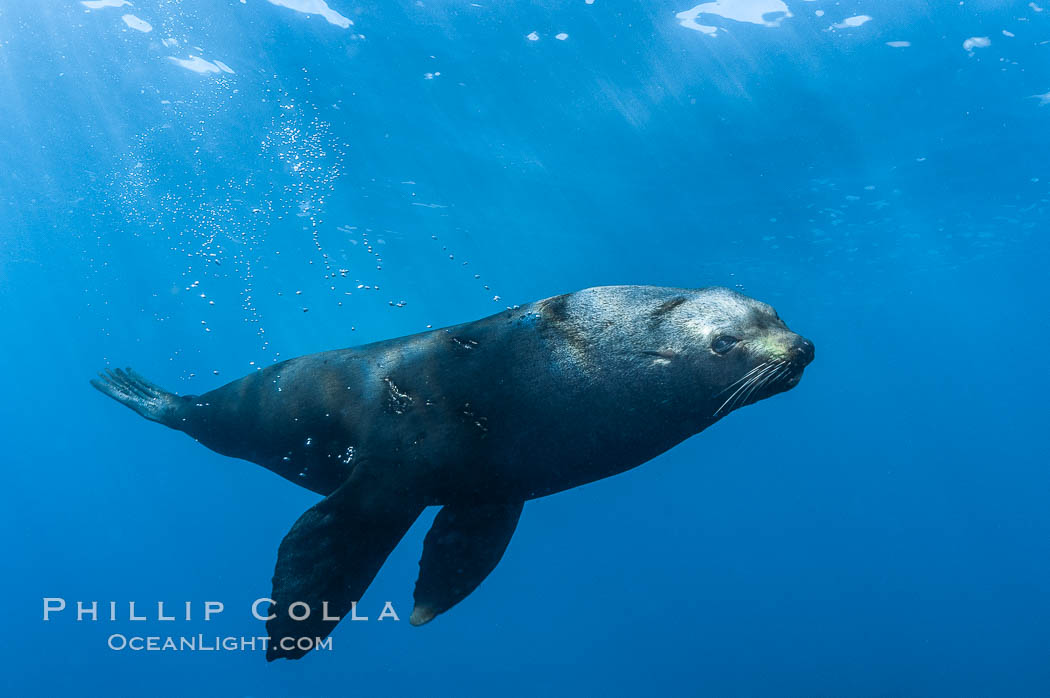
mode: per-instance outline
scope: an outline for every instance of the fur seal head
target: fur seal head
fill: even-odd
[[[660,303],[651,312],[651,338],[664,345],[658,349],[644,352],[655,362],[671,365],[681,364],[685,371],[678,376],[694,390],[705,415],[717,419],[734,410],[787,390],[798,384],[805,368],[814,359],[815,351],[811,341],[791,331],[770,305],[726,288],[710,287],[687,292]]]

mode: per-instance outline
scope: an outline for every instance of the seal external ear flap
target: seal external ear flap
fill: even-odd
[[[422,511],[422,502],[367,472],[368,466],[380,473],[398,472],[388,464],[360,463],[346,481],[329,496],[304,513],[280,544],[274,575],[267,629],[270,639],[266,656],[268,661],[280,658],[298,659],[309,650],[298,647],[299,638],[317,639],[326,637],[362,596],[388,556]],[[294,620],[303,616],[308,606],[309,616],[301,620]]]
[[[474,591],[500,561],[517,525],[524,501],[496,501],[469,505],[446,505],[441,509],[425,539],[419,574],[414,594],[415,606],[409,622],[415,626],[423,625],[452,607]]]

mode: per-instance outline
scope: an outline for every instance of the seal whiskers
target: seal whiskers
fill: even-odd
[[[734,391],[719,408],[715,411],[714,416],[718,416],[727,405],[731,405],[727,413],[738,406],[736,399],[744,394],[745,391],[752,386],[765,375],[773,369],[773,362],[766,361],[755,368],[760,369],[756,374],[754,371],[748,374],[747,380]]]
[[[732,383],[714,396],[717,397],[727,392],[766,366],[770,362],[765,362],[758,365],[743,376]]]
[[[735,409],[747,404],[751,397],[759,387],[765,383],[776,371],[780,363],[771,363],[769,367],[750,381],[750,386],[739,398],[733,407]]]
[[[741,406],[748,404],[752,395],[770,382],[783,366],[784,361],[779,361],[774,363],[772,368],[764,374],[764,376],[754,381],[752,386],[743,397],[738,405]]]

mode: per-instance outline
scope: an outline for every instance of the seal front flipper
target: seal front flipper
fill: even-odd
[[[415,626],[423,625],[464,599],[484,580],[500,561],[517,525],[524,501],[499,501],[446,505],[441,509],[425,539],[423,552],[420,562],[420,573],[414,593],[415,606],[409,622]]]
[[[302,515],[280,544],[273,580],[273,588],[267,630],[270,638],[266,656],[268,661],[281,658],[297,659],[308,652],[297,644],[301,637],[313,641],[326,637],[362,596],[386,559],[423,509],[422,499],[410,494],[405,486],[396,484],[399,469],[396,464],[371,461],[358,464],[349,478],[330,495]],[[308,606],[309,617],[297,621],[292,618],[304,616]]]

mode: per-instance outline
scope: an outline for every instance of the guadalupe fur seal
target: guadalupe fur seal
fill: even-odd
[[[562,491],[634,468],[702,430],[734,410],[794,387],[814,355],[814,344],[789,330],[770,306],[725,288],[684,289],[636,286],[596,287],[510,309],[477,321],[367,345],[292,358],[201,395],[175,396],[129,370],[108,370],[91,385],[147,418],[184,432],[218,453],[251,461],[326,497],[301,516],[281,543],[274,575],[267,659],[301,657],[305,650],[282,647],[280,638],[327,637],[341,617],[359,600],[391,551],[427,505],[442,506],[425,540],[410,623],[421,626],[468,596],[498,564],[516,526],[525,501]],[[296,622],[286,613],[293,602],[307,603],[312,613]]]

